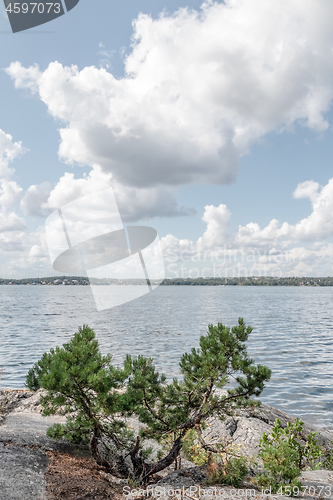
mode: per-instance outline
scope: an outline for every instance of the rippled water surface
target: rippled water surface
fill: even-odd
[[[272,377],[260,399],[265,403],[275,406],[315,424],[333,428],[333,288],[273,287],[160,287],[152,293],[122,306],[103,312],[96,312],[90,288],[82,286],[43,287],[21,286],[0,286],[0,329],[1,333],[0,354],[0,367],[4,368],[0,383],[2,387],[23,387],[27,371],[43,352],[69,339],[79,326],[85,323],[94,328],[98,336],[103,353],[111,352],[116,363],[121,363],[126,353],[154,356],[156,366],[170,378],[179,375],[178,361],[182,353],[198,345],[199,336],[206,332],[207,324],[221,322],[232,327],[240,316],[254,328],[249,341],[249,354],[259,363],[269,366],[272,370]]]

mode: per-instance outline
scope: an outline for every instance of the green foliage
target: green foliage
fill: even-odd
[[[307,437],[306,443],[304,447],[300,446],[300,464],[301,468],[304,468],[303,464],[305,463],[311,470],[315,469],[319,469],[323,466],[320,460],[322,455],[321,448],[317,444],[318,440],[315,439],[317,432],[311,432]]]
[[[247,465],[249,459],[239,454],[241,445],[236,446],[232,444],[227,445],[222,443],[214,443],[215,453],[205,450],[198,440],[198,436],[195,430],[189,430],[183,440],[183,445],[182,449],[187,459],[199,466],[209,463],[207,468],[208,476],[207,484],[224,484],[236,487],[239,487],[249,471]]]
[[[324,451],[323,455],[323,459],[321,463],[321,467],[328,470],[333,470],[333,447]],[[333,446],[333,443],[330,445]]]
[[[221,443],[214,443],[214,448],[215,452],[207,451],[200,442],[197,432],[193,429],[188,431],[183,439],[182,451],[187,459],[196,465],[201,466],[212,460],[219,466],[222,464],[226,464],[231,458],[242,458],[240,451],[242,444],[235,445],[232,443],[226,444],[223,439]],[[212,445],[208,445],[210,450],[212,449]]]
[[[202,447],[198,441],[198,437],[196,431],[193,429],[189,429],[183,439],[182,450],[186,458],[193,463],[199,466],[204,465],[208,460],[208,456],[209,452],[208,452]]]
[[[298,453],[284,441],[282,441],[276,446],[270,444],[266,444],[259,454],[263,461],[265,468],[263,474],[257,476],[256,480],[259,486],[264,487],[270,487],[275,494],[281,486],[289,485],[296,486],[300,486],[300,482],[296,479],[302,474],[298,466]]]
[[[141,483],[134,477],[129,477],[127,483],[130,487],[131,489],[135,489],[140,487]]]
[[[183,378],[180,382],[176,379],[166,384],[166,377],[157,371],[151,358],[127,356],[122,369],[113,367],[110,355],[102,356],[93,330],[84,324],[69,342],[44,354],[28,373],[26,384],[30,390],[47,389],[47,394],[41,398],[45,416],[60,412],[68,417],[65,425],[57,424],[48,430],[48,435],[57,439],[64,438],[77,442],[87,442],[90,437],[90,446],[97,459],[99,453],[98,444],[101,440],[109,451],[109,443],[102,436],[109,438],[117,449],[125,452],[117,455],[117,467],[126,475],[131,468],[125,462],[124,456],[133,461],[132,468],[143,478],[166,467],[176,460],[182,445],[182,440],[190,429],[194,429],[201,437],[201,428],[209,417],[214,415],[224,419],[226,415],[232,415],[237,408],[258,404],[251,400],[251,396],[259,396],[272,372],[266,367],[256,364],[247,354],[246,343],[252,330],[240,317],[237,325],[231,329],[218,322],[218,326],[209,325],[207,335],[200,338],[199,347],[181,356],[180,367]],[[145,452],[141,448],[140,440],[135,441],[132,433],[127,430],[124,418],[135,415],[146,426],[141,432],[141,437],[150,437],[165,445],[168,455],[155,466],[144,463]],[[231,379],[237,382],[237,387],[219,392]],[[208,448],[200,437],[201,446],[206,453]],[[230,467],[241,469],[238,463],[230,462]]]
[[[196,431],[191,429],[187,432],[183,442],[182,450],[187,459],[199,466],[208,464],[207,469],[208,477],[207,484],[224,484],[236,487],[239,487],[249,471],[247,465],[250,459],[240,454],[240,449],[242,445],[235,445],[231,443],[227,445],[223,443],[214,443],[214,448],[216,452],[207,451],[199,441]]]
[[[244,457],[235,458],[237,457],[231,457],[227,462],[224,468],[220,474],[219,480],[220,484],[224,484],[236,487],[239,487],[242,483],[245,477],[248,473],[247,463],[247,459]]]
[[[227,460],[224,465],[213,463],[211,467],[208,471],[208,477],[207,484],[223,484],[235,487],[236,488],[240,487],[244,479],[248,473],[248,469],[247,464],[248,459],[243,456],[237,457],[232,457]]]
[[[127,397],[132,410],[139,416],[140,421],[146,424],[148,428],[145,434],[158,440],[171,433],[183,437],[187,430],[195,427],[212,415],[218,415],[222,418],[232,413],[236,408],[254,404],[250,397],[260,395],[271,375],[271,371],[266,367],[260,365],[255,366],[253,360],[248,357],[245,344],[253,328],[245,326],[244,320],[240,318],[237,326],[231,329],[218,322],[218,326],[209,325],[207,335],[200,338],[199,348],[182,355],[180,363],[180,369],[184,379],[180,381],[175,378],[171,384],[165,384],[165,376],[160,376],[156,370],[150,358],[139,357],[135,360],[128,356],[126,360],[127,371],[131,371],[127,386]],[[221,389],[229,382],[231,377],[239,384],[235,389],[228,389],[226,394],[217,393],[216,389]]]
[[[264,464],[264,472],[256,478],[259,485],[263,487],[267,487],[271,486],[273,492],[277,492],[278,489],[287,485],[295,486],[295,490],[290,490],[292,497],[300,486],[300,482],[296,479],[301,475],[301,469],[307,468],[320,468],[321,464],[319,460],[321,456],[321,450],[315,438],[316,434],[313,432],[308,435],[304,445],[302,437],[303,423],[300,419],[296,418],[294,422],[289,424],[283,429],[280,420],[276,420],[270,436],[265,432],[260,441],[260,450],[259,455]]]
[[[88,444],[91,433],[93,429],[87,422],[83,419],[81,413],[75,417],[67,416],[66,424],[61,424],[57,423],[47,429],[47,436],[48,436],[56,440],[65,439],[71,441],[75,443],[84,445]]]
[[[118,391],[122,386],[126,378],[126,371],[114,367],[111,363],[111,355],[102,356],[93,330],[84,324],[69,342],[64,344],[62,348],[51,349],[49,353],[44,353],[41,359],[29,371],[26,381],[27,387],[31,390],[36,390],[42,387],[47,390],[47,394],[40,399],[44,410],[42,414],[46,416],[60,412],[64,415],[68,415],[66,425],[56,424],[48,430],[48,435],[57,439],[64,438],[77,442],[86,442],[92,431],[104,432],[108,435],[116,435],[125,442],[130,436],[123,421],[115,418],[115,414],[119,413],[124,407],[123,395]]]

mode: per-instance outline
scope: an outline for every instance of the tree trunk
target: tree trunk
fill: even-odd
[[[117,449],[113,442],[108,438],[101,436],[97,437],[94,432],[90,440],[90,450],[93,457],[98,464],[105,466],[109,469],[111,473],[117,477],[123,478],[134,477],[144,484],[146,484],[151,476],[163,470],[173,463],[177,458],[181,449],[182,443],[181,438],[176,439],[169,453],[163,458],[155,463],[149,463],[144,460],[140,451],[140,438],[138,437],[135,445],[130,452]]]

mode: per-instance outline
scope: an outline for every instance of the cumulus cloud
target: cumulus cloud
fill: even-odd
[[[0,232],[13,231],[19,231],[25,229],[26,225],[25,221],[24,219],[20,217],[14,212],[7,213],[3,211],[4,212],[0,212]]]
[[[3,207],[7,207],[12,205],[21,198],[23,190],[18,184],[14,181],[3,180],[0,185],[0,203]]]
[[[6,179],[10,178],[13,173],[13,169],[10,168],[9,165],[15,158],[21,155],[24,151],[21,142],[13,142],[13,138],[10,134],[6,134],[3,130],[0,129],[0,179]]]
[[[44,70],[35,65],[27,68],[15,61],[6,70],[17,89],[26,89],[40,98],[60,126],[59,157],[67,163],[91,166],[91,172],[79,179],[72,173],[65,173],[54,188],[47,182],[31,186],[20,201],[23,214],[44,217],[57,208],[85,195],[112,186],[124,223],[160,215],[166,216],[185,215],[193,212],[176,204],[175,190],[178,185],[192,183],[229,183],[235,180],[241,156],[251,151],[251,146],[268,133],[304,126],[320,134],[330,127],[325,116],[332,103],[333,81],[333,5],[325,0],[293,0],[278,2],[271,0],[227,0],[222,3],[206,2],[199,11],[184,8],[171,15],[163,14],[156,18],[141,14],[134,22],[131,54],[125,59],[124,77],[115,78],[106,59],[101,67],[66,67],[54,61]],[[232,259],[242,264],[242,255],[252,252],[258,269],[268,268],[272,272],[277,261],[283,254],[285,273],[303,274],[308,270],[331,274],[333,249],[329,239],[333,236],[332,212],[333,204],[333,178],[323,187],[311,180],[298,185],[294,193],[295,199],[307,198],[312,206],[310,215],[294,224],[273,219],[263,229],[254,220],[232,232],[229,227],[231,215],[225,204],[205,207],[203,219],[207,226],[203,235],[195,242],[169,235],[163,239],[165,253],[171,263],[184,256],[198,262],[206,252],[222,262]],[[0,130],[0,198],[2,205],[0,220],[0,247],[15,248],[13,233],[17,234],[15,259],[22,250],[22,265],[45,258],[45,248],[37,242],[39,234],[27,235],[23,232],[24,222],[11,208],[23,195],[21,188],[11,179],[13,159],[23,152],[22,145]]]
[[[319,183],[312,181],[306,181],[304,182],[299,184],[293,194],[294,198],[297,199],[308,198],[312,201],[316,201],[315,200],[318,195],[319,185]]]
[[[35,230],[30,232],[21,230],[0,232],[0,241],[1,263],[0,268],[1,276],[10,278],[17,277],[31,277],[31,272],[36,276],[48,276],[54,274],[51,264],[44,235],[44,228],[40,227]]]
[[[189,207],[178,206],[178,204],[173,189],[167,186],[152,187],[144,188],[137,188],[126,186],[116,182],[112,183],[114,192],[121,215],[124,222],[135,222],[139,220],[150,219],[157,217],[173,217],[194,215],[196,210]]]
[[[231,214],[226,205],[222,204],[217,207],[212,206],[206,206],[202,220],[207,223],[207,228],[205,232],[202,237],[198,240],[197,244],[198,248],[209,249],[216,247],[220,247],[226,243],[227,233],[228,228]]]
[[[191,215],[196,212],[192,209],[178,206],[172,187],[164,186],[149,188],[136,188],[122,185],[112,179],[112,174],[103,172],[99,165],[94,165],[89,174],[81,178],[75,178],[74,173],[65,172],[53,189],[48,181],[29,187],[21,202],[21,207],[24,214],[44,217],[54,210],[81,197],[104,190],[111,187],[114,193],[122,219],[126,223],[161,216],[169,217]]]
[[[269,242],[274,245],[278,242],[285,245],[292,241],[315,241],[333,236],[333,177],[324,187],[320,188],[318,183],[311,181],[307,181],[298,185],[294,193],[295,199],[304,198],[309,198],[312,205],[312,213],[294,225],[292,225],[287,222],[280,223],[277,219],[272,219],[266,227],[261,229],[258,224],[252,222],[244,226],[240,226],[237,234],[235,238],[238,244],[261,244],[265,245]]]
[[[233,232],[229,230],[230,212],[224,204],[215,207],[211,205],[205,207],[202,219],[206,222],[207,228],[203,235],[195,242],[188,240],[179,240],[172,235],[168,235],[161,239],[167,261],[179,264],[183,262],[201,264],[201,271],[207,263],[207,256],[211,266],[205,269],[211,273],[213,264],[218,263],[223,273],[228,269],[238,275],[244,275],[253,274],[254,267],[257,274],[266,272],[270,274],[293,275],[311,274],[332,275],[333,244],[329,241],[333,236],[333,177],[325,186],[321,187],[315,181],[307,181],[298,185],[294,193],[295,198],[309,198],[312,204],[312,211],[309,216],[292,225],[287,222],[280,223],[277,219],[272,219],[267,226],[261,229],[258,223],[250,222],[244,226],[239,226],[237,230]],[[176,268],[170,268],[172,273]],[[185,268],[188,272],[189,265]]]
[[[23,197],[20,204],[23,214],[27,216],[37,216],[42,217],[47,216],[49,212],[46,207],[46,204],[52,190],[52,186],[48,181],[44,181],[39,185],[32,185],[28,188]]]
[[[171,15],[162,14],[157,19],[141,14],[133,23],[133,41],[131,53],[125,60],[125,76],[119,80],[104,68],[86,67],[80,71],[76,66],[66,67],[53,61],[44,72],[36,66],[25,68],[18,62],[12,63],[6,71],[12,78],[17,88],[25,88],[39,94],[52,116],[63,123],[59,155],[65,162],[89,165],[99,164],[106,173],[112,173],[114,180],[124,185],[143,187],[201,182],[226,184],[235,179],[240,157],[249,151],[253,143],[269,132],[289,128],[298,123],[317,131],[324,131],[329,127],[325,115],[332,101],[333,63],[332,55],[333,41],[333,5],[325,0],[292,0],[281,2],[270,0],[227,0],[222,3],[206,2],[199,11],[182,9]]]
[[[6,133],[0,129],[0,233],[23,230],[26,226],[25,220],[10,209],[21,197],[23,190],[16,182],[10,179],[14,172],[14,169],[9,167],[9,165],[13,160],[24,152],[23,148],[20,142],[14,142],[12,136]]]

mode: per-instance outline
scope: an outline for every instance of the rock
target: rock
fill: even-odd
[[[188,487],[193,484],[197,484],[202,483],[207,479],[207,475],[202,468],[198,467],[190,467],[192,468],[181,469],[170,473],[156,483],[156,486],[166,485],[171,485],[175,488],[184,487]]]
[[[323,484],[332,484],[333,482],[333,471],[325,470],[311,470],[309,471],[304,471],[302,474],[301,479],[304,483],[305,481],[309,482],[319,482]]]
[[[259,450],[259,441],[264,432],[270,434],[276,419],[279,419],[283,428],[289,423],[295,421],[294,417],[280,410],[261,403],[261,406],[250,409],[240,410],[234,417],[228,417],[223,423],[220,419],[213,417],[207,420],[207,426],[203,433],[203,439],[211,444],[224,442],[227,443],[232,443],[239,448],[241,453],[247,456],[252,456],[257,454]],[[303,436],[305,441],[308,434],[313,431],[317,433],[316,438],[320,446],[325,449],[333,448],[333,433],[329,431],[305,423],[303,427]]]
[[[38,449],[32,449],[15,445],[0,443],[0,498],[5,500],[45,500],[46,494],[44,475],[47,469],[48,460],[45,454]]]
[[[232,426],[228,425],[228,421],[229,419],[223,422],[216,418],[212,418],[208,420],[207,427],[203,432],[203,437],[206,442],[211,444],[224,443],[231,443],[235,445],[241,454],[248,456],[253,456],[259,451],[258,447],[259,441],[264,432],[270,433],[272,428],[271,426],[255,418],[233,417],[233,421]]]
[[[224,485],[215,485],[207,486],[207,480],[206,467],[202,466],[173,472],[168,475],[151,486],[151,499],[165,500],[172,498],[189,498],[193,500],[199,500],[199,498],[207,500],[215,500],[218,498],[223,498],[227,499],[232,498],[253,498],[253,500],[260,498],[270,500],[286,499],[291,497],[286,495],[270,493],[269,489],[263,489],[251,483],[251,477],[245,478],[241,487],[235,488]],[[333,471],[321,470],[315,471],[305,471],[300,478],[303,487],[301,488],[299,497],[308,500],[313,500],[318,497],[324,499],[333,500]]]
[[[89,452],[64,441],[54,441],[46,436],[47,428],[55,422],[65,422],[65,417],[58,415],[46,418],[41,415],[40,397],[43,391],[35,392],[12,390],[0,390],[0,498],[7,500],[17,499],[34,500],[45,499],[45,485],[44,476],[48,462],[46,451],[58,451],[79,456],[89,456]],[[283,427],[294,420],[293,416],[262,403],[261,407],[239,411],[235,416],[227,418],[224,422],[216,418],[210,418],[203,433],[205,440],[211,444],[224,441],[231,442],[239,448],[242,454],[251,456],[257,453],[259,440],[264,432],[270,433],[276,419],[279,418]],[[210,488],[204,484],[207,477],[203,467],[196,467],[185,459],[182,459],[182,470],[173,471],[173,466],[162,472],[165,476],[160,479],[155,486],[164,489],[151,498],[170,499],[167,489],[187,488],[191,499],[199,499],[199,487],[204,488],[204,500],[214,499],[218,496],[225,498],[236,498],[235,489],[220,485],[211,495]],[[322,491],[322,498],[333,499],[333,471],[320,471],[305,471],[301,477],[302,484],[307,488],[304,499],[313,500],[314,496],[309,491],[318,496]],[[311,430],[317,432],[318,443],[324,448],[332,448],[332,432],[304,424],[304,440]],[[255,498],[261,496],[261,492],[253,488],[249,482],[245,484],[247,496]],[[128,425],[137,433],[142,426],[136,418],[128,419]],[[104,473],[103,478],[113,484],[124,484],[110,474]],[[156,442],[151,441],[145,445],[151,444],[154,449],[153,458],[161,447]],[[280,495],[272,495],[266,498],[279,500],[286,498]],[[184,499],[189,495],[184,494]]]
[[[281,410],[272,407],[264,404],[252,410],[248,410],[245,414],[246,417],[252,417],[260,420],[268,424],[268,425],[273,426],[276,419],[280,419],[282,428],[286,427],[287,423],[292,423],[295,419],[294,417]],[[305,423],[304,424],[303,429],[303,433],[304,439],[311,432],[316,432],[317,434],[316,439],[318,440],[318,444],[326,449],[332,448],[333,432],[325,429],[324,429]]]
[[[64,422],[65,418],[60,416],[44,417],[40,414],[39,400],[41,393],[32,393],[24,391],[1,391],[0,392],[0,404],[3,414],[0,419],[0,500],[46,500],[46,489],[44,475],[47,469],[48,462],[46,451],[58,451],[78,455],[89,456],[89,452],[81,449],[65,441],[55,441],[46,436],[47,428],[55,422]]]
[[[64,423],[64,417],[57,416],[45,417],[38,414],[26,412],[22,414],[13,412],[6,416],[5,422],[0,428],[0,442],[7,444],[13,444],[21,446],[37,447],[44,451],[58,451],[64,453],[76,454],[81,449],[65,440],[56,441],[46,436],[46,432],[49,427],[55,423]],[[86,457],[89,452],[82,449],[82,452]]]
[[[40,403],[40,397],[47,391],[41,390],[34,392],[27,390],[11,389],[2,389],[0,392],[0,414],[4,415],[13,412],[33,412],[42,413],[43,409]]]
[[[223,422],[217,418],[210,418],[207,422],[207,426],[203,432],[203,436],[206,442],[213,444],[224,442],[234,444],[242,454],[250,457],[257,454],[259,450],[258,443],[264,432],[270,434],[275,421],[278,417],[283,427],[294,421],[294,417],[278,409],[262,404],[260,407],[239,411],[237,415],[228,418]],[[234,488],[220,486],[210,488],[204,485],[207,477],[203,472],[203,468],[196,467],[190,470],[191,476],[178,471],[171,472],[155,485],[165,488],[161,490],[157,490],[152,495],[152,499],[165,500],[170,497],[174,491],[180,488],[186,488],[189,494],[183,493],[183,497],[196,500],[200,497],[206,500],[220,498],[250,497],[256,500],[261,496],[273,500],[284,499],[288,496],[270,494],[263,495],[250,484],[250,480],[244,482],[246,486],[238,495]],[[305,490],[301,495],[305,500],[310,500],[322,493],[322,497],[328,500],[333,498],[333,471],[319,470],[315,471],[305,471],[300,478]],[[317,432],[318,444],[326,449],[333,448],[333,436],[331,432],[305,423],[303,429],[304,440],[308,434],[313,431]],[[210,493],[211,488],[215,491]]]
[[[118,478],[108,473],[102,472],[101,470],[100,474],[102,478],[106,480],[111,484],[117,484],[115,485],[123,484],[127,484],[127,480]]]

